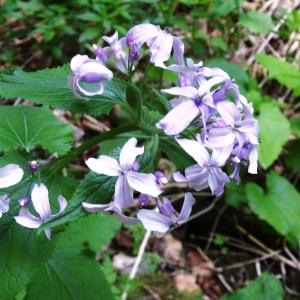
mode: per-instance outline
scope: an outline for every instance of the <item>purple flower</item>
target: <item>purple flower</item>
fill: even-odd
[[[257,156],[258,134],[258,125],[256,120],[252,117],[243,118],[243,114],[234,103],[227,101],[223,101],[217,104],[216,108],[224,124],[222,126],[211,128],[208,133],[208,140],[207,145],[214,149],[218,149],[222,150],[222,155],[224,155],[224,159],[229,157],[235,146],[235,151],[239,151],[245,143],[249,143],[256,146],[252,149],[251,158],[251,163],[249,166],[248,171],[251,173],[257,173],[257,165],[255,168],[255,163],[254,161]]]
[[[116,159],[102,154],[99,158],[89,158],[86,162],[87,166],[94,172],[108,176],[114,176],[118,177],[115,188],[114,201],[113,200],[114,206],[120,209],[134,205],[133,204],[133,190],[156,197],[161,193],[161,191],[156,181],[155,175],[142,173],[137,172],[137,168],[136,157],[144,153],[144,147],[136,147],[137,141],[135,138],[131,138],[126,142],[120,153],[119,163]]]
[[[3,213],[5,213],[9,211],[9,206],[10,200],[7,195],[1,195],[0,198],[0,218],[1,218]]]
[[[111,80],[114,74],[106,67],[102,64],[100,60],[95,59],[91,59],[86,55],[82,55],[78,54],[72,58],[70,65],[72,72],[73,70],[73,75],[71,79],[71,85],[74,92],[79,96],[83,95],[86,96],[93,96],[102,94],[104,90],[104,87],[102,82],[104,79]],[[97,84],[97,90],[89,90],[84,87],[81,83]]]
[[[134,26],[127,34],[127,37],[133,41],[139,48],[146,43],[149,48],[150,54],[150,62],[161,68],[166,68],[165,63],[170,57],[173,48],[173,53],[176,60],[180,60],[182,56],[184,50],[184,46],[182,42],[179,38],[173,36],[165,31],[159,28],[161,27],[150,24],[142,24]]]
[[[224,161],[224,155],[222,155],[221,151],[214,150],[211,157],[205,147],[198,141],[191,140],[185,139],[178,139],[177,141],[180,145],[180,146],[198,163],[189,167],[185,170],[185,176],[184,176],[178,172],[174,174],[174,180],[178,182],[186,182],[190,188],[197,190],[202,190],[209,187],[214,195],[218,196],[223,193],[225,184],[229,182],[228,176],[223,172],[221,168],[225,164],[227,157]]]
[[[117,31],[111,36],[104,36],[103,39],[110,45],[109,47],[105,47],[104,50],[108,55],[108,56],[112,56],[114,59],[115,64],[118,70],[122,72],[127,72],[128,66],[128,55],[125,51],[127,45],[126,44],[126,39],[124,38],[118,39],[118,33]]]
[[[163,198],[163,201],[158,200],[158,206],[155,210],[143,209],[139,210],[137,214],[138,219],[141,221],[146,230],[148,230],[163,234],[167,232],[171,226],[175,225],[179,225],[183,223],[187,220],[191,213],[193,204],[195,203],[195,200],[191,193],[186,193],[185,196],[183,205],[180,214],[177,213],[173,206],[168,198]]]
[[[14,164],[9,164],[4,167],[0,168],[0,188],[7,188],[14,185],[18,183],[22,180],[24,173],[23,171],[18,165]]]
[[[42,224],[63,213],[67,206],[67,201],[61,196],[58,197],[58,203],[60,208],[58,213],[52,214],[51,212],[48,194],[48,190],[44,184],[35,184],[31,193],[31,198],[34,209],[38,213],[39,217],[32,215],[27,208],[21,208],[18,216],[14,217],[17,223],[25,227],[30,228],[39,228]],[[44,231],[48,239],[52,238],[51,237],[51,228],[46,228]]]

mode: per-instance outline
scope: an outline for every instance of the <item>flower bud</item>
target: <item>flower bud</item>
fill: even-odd
[[[39,163],[37,161],[33,160],[34,161],[30,161],[28,164],[28,169],[33,173],[37,171],[39,167]]]
[[[29,201],[29,198],[27,197],[22,197],[22,198],[18,200],[19,205],[22,207],[24,207],[24,206],[28,205]]]
[[[157,183],[161,185],[164,184],[168,183],[168,180],[165,175],[164,172],[158,171],[157,170],[154,174],[156,178]]]
[[[142,206],[144,206],[148,205],[150,201],[150,197],[148,195],[144,194],[140,194],[138,198],[139,201]]]

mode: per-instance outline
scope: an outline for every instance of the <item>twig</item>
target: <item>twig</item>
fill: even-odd
[[[223,196],[217,196],[213,201],[208,207],[198,212],[193,215],[192,215],[187,219],[183,222],[178,225],[174,226],[169,232],[170,232],[187,223],[210,211],[214,208],[219,199],[223,198],[221,197]]]
[[[206,254],[209,249],[211,244],[214,236],[221,217],[225,210],[226,210],[227,206],[226,202],[218,213],[216,218],[213,224],[209,238],[206,246],[204,250],[204,251]]]
[[[252,259],[242,262],[233,264],[228,266],[222,267],[217,267],[216,270],[218,272],[222,272],[226,270],[234,269],[243,267],[250,264],[256,263],[260,261],[265,260],[274,256],[278,253],[277,252],[275,253],[270,253],[263,255],[263,256]]]
[[[299,5],[299,1],[296,1],[296,5],[292,8],[287,11],[287,14],[286,12],[275,26],[274,25],[273,32],[269,33],[267,36],[257,49],[254,49],[254,50],[251,56],[248,58],[247,63],[249,65],[250,65],[254,62],[256,54],[261,53],[269,43],[273,37],[275,37],[280,28],[284,23],[290,13],[293,9]]]
[[[227,282],[222,274],[217,274],[218,278],[227,290],[227,291],[231,293],[232,291],[233,293],[233,290],[229,284]]]
[[[269,253],[275,253],[275,255],[273,255],[281,261],[293,268],[298,269],[299,269],[299,266],[291,260],[277,253],[272,249],[263,244],[263,243],[256,238],[245,230],[244,228],[239,225],[237,225],[236,228],[241,232],[247,236],[250,240],[263,249]]]
[[[130,273],[129,277],[129,281],[134,279],[138,270],[140,264],[142,259],[148,242],[151,235],[151,231],[146,231],[142,242],[139,249],[137,257]],[[122,295],[121,300],[126,300],[128,295],[129,286],[129,282],[128,282]]]

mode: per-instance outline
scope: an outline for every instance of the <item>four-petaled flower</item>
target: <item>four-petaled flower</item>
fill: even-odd
[[[123,147],[120,153],[119,162],[114,158],[102,154],[99,158],[89,158],[86,162],[87,166],[93,171],[99,174],[118,177],[115,188],[114,199],[114,207],[122,209],[133,205],[133,194],[134,190],[155,197],[157,197],[161,192],[159,185],[157,183],[155,174],[148,174],[137,172],[139,168],[139,164],[136,160],[137,156],[144,154],[144,147],[136,147],[137,141],[135,138],[130,138]]]
[[[201,190],[209,187],[214,195],[218,196],[222,194],[224,190],[225,185],[229,180],[228,176],[222,171],[221,167],[225,164],[226,160],[227,159],[223,160],[224,156],[222,155],[220,151],[214,150],[211,157],[205,147],[198,141],[191,140],[185,139],[178,139],[177,141],[180,145],[197,163],[185,169],[185,176],[184,176],[178,172],[174,174],[175,181],[180,182],[186,182],[188,186],[196,190]]]
[[[144,227],[148,230],[153,231],[157,233],[163,234],[167,232],[171,226],[175,225],[179,225],[183,223],[187,220],[190,215],[192,210],[192,206],[194,205],[195,201],[191,193],[186,193],[185,196],[183,205],[180,214],[177,213],[169,199],[165,197],[161,200],[163,201],[158,200],[157,204],[157,208],[153,210],[147,209],[142,209],[137,213],[137,217],[142,223]]]
[[[58,197],[59,211],[58,213],[54,214],[51,213],[50,204],[48,194],[48,190],[44,184],[35,184],[32,190],[31,195],[31,199],[33,206],[35,210],[39,215],[39,217],[33,215],[29,212],[28,208],[20,208],[19,215],[14,217],[17,223],[25,227],[30,228],[39,228],[42,224],[63,213],[67,206],[67,202],[64,197],[60,196]],[[48,239],[52,238],[51,237],[51,228],[46,228],[44,231]]]

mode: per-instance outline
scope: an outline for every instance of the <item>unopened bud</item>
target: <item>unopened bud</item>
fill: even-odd
[[[18,200],[19,205],[22,207],[26,206],[29,202],[29,198],[27,197],[22,197],[22,198]]]
[[[31,172],[33,173],[37,171],[39,167],[39,163],[37,161],[33,160],[34,161],[30,161],[28,164],[28,167]]]

